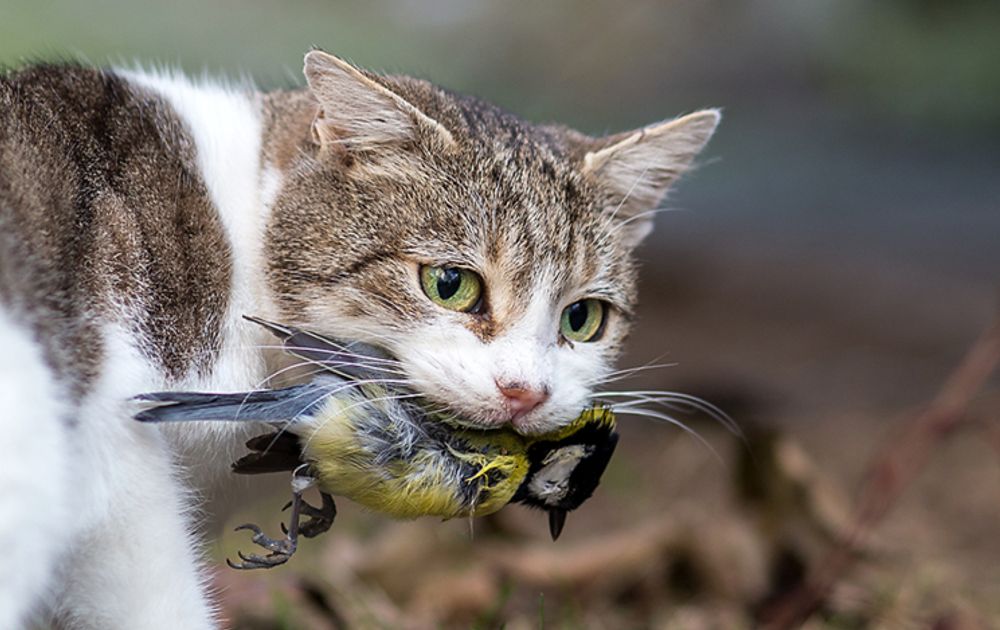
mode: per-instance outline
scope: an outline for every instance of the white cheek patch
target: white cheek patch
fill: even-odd
[[[397,346],[397,354],[402,361],[415,389],[419,390],[433,400],[459,413],[464,419],[474,423],[497,424],[501,400],[491,371],[490,357],[485,345],[472,333],[460,325],[438,326],[420,328]]]
[[[504,333],[489,344],[497,381],[519,383],[530,389],[553,391],[558,384],[553,369],[559,347],[558,314],[552,304],[553,300],[544,290],[532,291],[533,299],[516,322],[511,322]],[[552,284],[544,273],[537,286],[546,287]]]

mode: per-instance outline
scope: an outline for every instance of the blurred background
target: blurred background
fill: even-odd
[[[676,189],[645,247],[641,317],[622,367],[668,363],[620,384],[623,389],[668,389],[699,395],[728,410],[747,435],[743,441],[698,416],[678,416],[707,439],[711,450],[673,426],[623,417],[621,446],[595,499],[571,516],[562,540],[549,542],[543,516],[514,507],[476,523],[432,521],[394,524],[340,501],[340,520],[328,535],[306,544],[290,565],[262,574],[216,573],[225,617],[236,628],[419,627],[631,627],[724,628],[753,626],[770,605],[798,585],[850,526],[852,504],[876,447],[933,394],[997,310],[1000,258],[1000,3],[969,0],[838,0],[750,2],[399,0],[179,0],[151,3],[129,0],[1,0],[0,65],[13,66],[37,59],[73,58],[97,64],[155,62],[213,75],[249,75],[263,88],[299,85],[302,53],[316,45],[372,70],[413,74],[493,101],[533,121],[561,121],[593,134],[620,131],[709,105],[724,107],[724,122],[697,170]],[[1000,386],[994,377],[969,410],[979,429],[960,432],[941,446],[857,555],[855,564],[807,623],[814,627],[996,627],[1000,618]],[[227,528],[251,515],[276,530],[283,496],[267,495]],[[243,536],[227,535],[212,552],[220,559],[249,544]]]

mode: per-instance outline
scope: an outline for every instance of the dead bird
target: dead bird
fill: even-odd
[[[370,509],[403,519],[427,515],[447,518],[487,515],[514,501],[548,511],[552,539],[560,535],[568,512],[580,506],[595,490],[617,444],[616,422],[610,408],[598,406],[585,409],[572,423],[552,433],[524,437],[509,428],[485,430],[462,427],[460,420],[431,410],[423,399],[394,383],[387,355],[378,348],[362,343],[342,343],[314,333],[249,317],[281,339],[284,349],[321,369],[308,383],[285,388],[238,393],[154,392],[136,398],[148,407],[134,417],[142,422],[209,421],[261,422],[275,428],[246,442],[251,452],[233,464],[234,472],[246,474],[293,471],[290,523],[282,539],[272,539],[253,523],[237,527],[254,532],[253,541],[270,552],[267,556],[239,554],[243,562],[228,564],[239,569],[266,568],[285,563],[296,550],[298,536],[313,537],[330,528],[336,513],[333,496],[346,497]],[[315,484],[321,492],[322,507],[314,507],[303,500],[302,493]]]

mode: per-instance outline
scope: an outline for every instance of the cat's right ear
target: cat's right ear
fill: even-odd
[[[322,146],[338,146],[348,150],[361,150],[408,143],[420,140],[435,143],[443,149],[455,143],[448,130],[397,94],[347,62],[320,50],[313,50],[305,56],[304,71],[310,90],[320,106],[312,125],[312,139]]]
[[[632,131],[595,141],[597,146],[590,147],[582,161],[584,174],[598,182],[609,194],[609,210],[611,217],[621,225],[620,232],[627,246],[634,247],[652,230],[654,212],[672,185],[687,170],[713,134],[721,118],[719,110],[708,109]]]

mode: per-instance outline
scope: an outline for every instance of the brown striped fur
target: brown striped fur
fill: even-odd
[[[92,325],[111,316],[110,310],[120,307],[133,309],[135,329],[149,342],[144,351],[176,378],[189,370],[209,367],[218,340],[218,321],[225,304],[229,281],[228,247],[193,160],[193,146],[183,127],[160,99],[140,93],[112,73],[72,66],[37,66],[0,78],[0,199],[0,298],[33,323],[53,365],[83,384],[98,371],[101,349]]]

